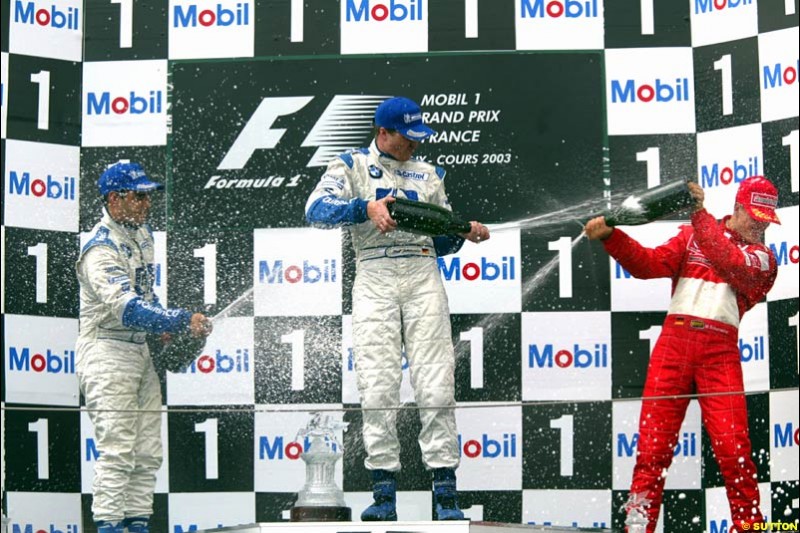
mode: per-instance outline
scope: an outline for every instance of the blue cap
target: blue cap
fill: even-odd
[[[382,102],[376,109],[374,122],[376,126],[395,130],[408,139],[415,141],[421,141],[436,133],[435,131],[423,123],[421,110],[420,106],[410,99],[403,97],[393,97]]]
[[[102,174],[97,183],[100,194],[104,196],[113,191],[123,191],[150,192],[156,190],[160,190],[165,187],[161,184],[150,180],[145,173],[143,169],[139,164],[120,161],[112,165]]]

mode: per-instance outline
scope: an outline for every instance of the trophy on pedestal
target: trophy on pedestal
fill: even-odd
[[[297,500],[290,513],[290,521],[295,522],[326,521],[351,521],[351,509],[346,506],[342,490],[336,486],[334,478],[336,461],[343,456],[343,447],[336,437],[336,430],[346,430],[348,423],[332,420],[330,416],[315,413],[305,428],[298,431],[297,440],[311,439],[308,448],[299,456],[306,464],[306,483],[299,492]]]

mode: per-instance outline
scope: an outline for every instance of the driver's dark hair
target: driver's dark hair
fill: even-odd
[[[378,135],[381,127],[377,125],[373,124],[373,128],[372,133],[373,138],[377,138]],[[396,129],[388,128],[383,128],[386,129],[388,133],[393,134],[391,133],[395,133],[398,131]]]

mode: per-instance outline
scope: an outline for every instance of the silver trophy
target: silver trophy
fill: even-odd
[[[343,456],[344,450],[336,435],[337,430],[346,430],[348,423],[333,420],[330,416],[312,412],[312,417],[306,427],[299,430],[296,441],[310,440],[308,449],[299,456],[306,464],[306,483],[299,492],[297,500],[291,510],[290,521],[295,522],[326,521],[351,521],[351,509],[346,506],[343,493],[335,483],[335,463]]]

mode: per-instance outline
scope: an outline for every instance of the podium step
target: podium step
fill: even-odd
[[[293,522],[261,523],[202,530],[196,533],[363,533],[582,533],[612,533],[610,529],[590,528],[575,528],[555,526],[511,524],[492,522],[473,522],[465,520],[448,522],[389,522],[385,523],[373,522]]]

